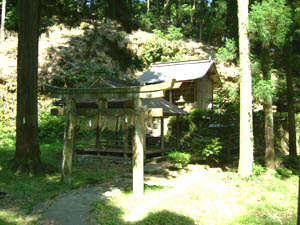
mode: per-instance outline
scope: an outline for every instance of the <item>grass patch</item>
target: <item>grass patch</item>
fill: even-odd
[[[267,176],[264,174],[247,179],[240,179],[236,173],[226,172],[214,173],[192,172],[179,177],[177,184],[171,187],[161,185],[150,187],[146,186],[145,196],[142,202],[134,198],[131,192],[118,191],[115,195],[105,200],[94,202],[94,213],[96,220],[95,224],[108,224],[113,225],[122,224],[126,225],[130,224],[181,224],[185,225],[196,224],[216,224],[220,225],[237,224],[249,225],[266,224],[296,224],[297,202],[298,176],[292,176],[283,180],[278,176]],[[174,184],[177,178],[169,181]]]
[[[61,176],[62,144],[57,144],[53,145],[41,145],[41,159],[46,171],[43,175],[37,176],[17,175],[12,172],[11,167],[11,163],[14,156],[15,147],[0,147],[0,152],[1,156],[0,161],[0,191],[7,193],[0,201],[0,224],[31,224],[29,223],[25,223],[25,218],[34,208],[38,204],[47,200],[55,198],[58,194],[69,190],[84,187],[91,184],[107,182],[121,171],[124,166],[113,165],[113,167],[107,162],[102,160],[74,161],[72,173],[72,185],[65,185],[60,182]]]

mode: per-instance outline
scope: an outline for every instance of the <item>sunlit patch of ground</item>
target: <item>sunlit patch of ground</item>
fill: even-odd
[[[117,189],[109,195],[109,201],[95,203],[97,219],[97,223],[105,224],[106,220],[105,212],[106,206],[115,211],[115,222],[109,224],[148,224],[148,218],[150,214],[159,214],[159,212],[170,212],[193,220],[195,224],[294,224],[296,220],[297,192],[297,177],[294,176],[288,179],[283,180],[274,176],[266,176],[256,177],[246,180],[240,179],[236,173],[223,172],[215,169],[206,169],[202,166],[192,166],[190,171],[186,173],[181,173],[177,178],[169,179],[158,176],[146,177],[146,184],[151,185],[146,187],[146,192],[143,201],[139,201],[133,197],[132,193],[125,193]],[[101,211],[96,210],[101,205]],[[189,224],[189,222],[181,224]]]

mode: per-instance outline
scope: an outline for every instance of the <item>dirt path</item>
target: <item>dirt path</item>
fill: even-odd
[[[130,175],[127,174],[113,181],[114,184],[107,184],[95,187],[92,187],[81,190],[72,191],[72,192],[61,196],[56,200],[52,204],[45,212],[45,219],[43,220],[43,224],[71,225],[89,225],[89,213],[92,208],[91,203],[96,200],[104,199],[109,196],[113,195],[113,191],[119,189],[125,183],[131,182]],[[185,186],[190,185],[195,182],[199,182],[199,179],[205,179],[211,176],[211,172],[209,172],[202,167],[192,166],[190,172],[180,175],[176,172],[168,170],[169,163],[162,163],[158,164],[152,164],[145,166],[145,183],[149,185],[157,185],[169,187],[177,191]],[[201,172],[202,176],[199,176],[199,172]],[[167,179],[172,177],[175,179]],[[195,176],[197,172],[198,176]]]
[[[109,189],[104,187],[95,187],[91,188],[88,188],[81,191],[74,192],[66,195],[62,197],[58,200],[47,210],[46,215],[46,219],[50,224],[69,225],[89,225],[88,220],[89,216],[89,212],[91,209],[90,203],[93,201],[102,199],[106,196],[102,195]]]

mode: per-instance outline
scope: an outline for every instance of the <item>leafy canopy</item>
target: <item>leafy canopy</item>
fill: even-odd
[[[289,28],[292,23],[291,16],[291,11],[290,7],[286,4],[285,0],[265,0],[261,2],[256,2],[251,6],[251,10],[249,16],[250,20],[249,22],[250,36],[253,40],[264,43],[268,43],[273,44],[278,47],[282,46],[286,41],[286,36],[289,31]]]

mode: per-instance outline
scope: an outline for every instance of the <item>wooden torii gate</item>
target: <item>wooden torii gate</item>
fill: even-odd
[[[98,99],[98,108],[97,112],[99,117],[100,113],[103,116],[107,115],[109,116],[118,114],[118,116],[125,116],[131,118],[131,122],[134,127],[134,131],[132,143],[133,190],[134,195],[142,199],[144,192],[144,162],[145,140],[145,117],[149,111],[142,104],[141,98],[159,98],[164,97],[164,91],[173,88],[175,83],[175,79],[169,81],[157,84],[144,86],[136,86],[116,88],[104,87],[106,88],[62,88],[51,86],[46,84],[44,85],[46,92],[50,93],[50,97],[55,98],[66,99],[66,106],[65,111],[66,121],[64,139],[63,157],[62,166],[62,183],[71,184],[72,159],[74,144],[77,111],[76,108],[76,101],[81,100],[87,100]],[[108,99],[127,99],[133,102],[133,106],[132,109],[125,108],[121,109],[108,109]],[[99,119],[97,123],[102,123]]]

